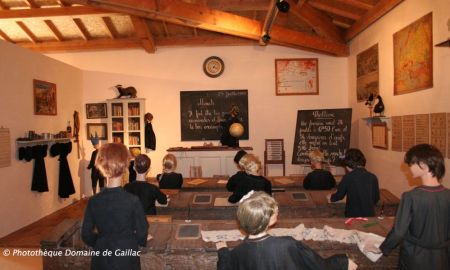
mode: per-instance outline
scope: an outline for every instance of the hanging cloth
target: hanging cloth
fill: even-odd
[[[151,122],[147,122],[145,125],[145,148],[153,150],[155,150],[156,146],[156,137]]]
[[[68,154],[72,151],[72,142],[67,143],[57,143],[51,146],[50,151],[51,156],[55,157],[55,156],[59,155],[59,159],[58,159],[60,163],[59,168],[59,178],[58,193],[59,197],[64,198],[68,198],[70,195],[75,193],[75,189],[73,183],[69,166],[67,159]]]
[[[36,146],[19,147],[19,160],[25,160],[28,162],[33,159],[35,160],[34,164],[32,180],[31,189],[32,191],[45,192],[49,192],[46,171],[45,163],[44,159],[47,155],[47,151],[48,145],[34,145]]]

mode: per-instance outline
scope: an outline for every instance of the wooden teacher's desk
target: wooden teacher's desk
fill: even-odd
[[[233,175],[236,171],[236,166],[233,160],[236,153],[241,149],[248,152],[254,149],[251,147],[245,147],[235,148],[224,146],[194,146],[190,147],[173,147],[166,150],[177,158],[177,171],[185,177],[197,177],[201,176],[206,177],[212,177],[215,175]],[[192,171],[196,167],[195,172]]]
[[[172,191],[168,205],[157,208],[157,213],[161,215],[171,215],[173,219],[190,220],[194,219],[211,220],[234,220],[237,208],[237,204],[229,204],[227,200],[231,193],[227,192],[193,192],[180,190],[180,192]],[[330,190],[324,191],[287,190],[283,192],[274,192],[273,195],[279,205],[279,218],[309,218],[344,217],[345,206],[345,202],[329,203],[326,196],[331,192]],[[395,216],[396,210],[400,200],[385,188],[380,190],[381,199],[376,210],[379,216],[383,210],[383,216]]]
[[[196,269],[203,270],[216,269],[217,257],[217,251],[214,242],[205,242],[201,235],[200,231],[237,230],[238,226],[235,221],[211,220],[197,220],[189,222],[175,220],[167,223],[151,222],[149,228],[149,233],[152,237],[147,243],[147,247],[143,249],[140,257],[142,270],[187,269]],[[367,221],[355,221],[349,225],[344,224],[345,218],[303,218],[299,219],[279,220],[274,228],[281,228],[292,229],[303,223],[305,228],[323,229],[325,225],[335,229],[357,230],[362,232],[378,234],[385,237],[393,224],[393,218],[386,218],[382,220],[371,218]],[[333,241],[321,241],[303,240],[304,243],[324,257],[328,257],[334,254],[346,254],[358,264],[358,269],[396,269],[398,260],[398,251],[394,251],[388,258],[383,256],[375,263],[369,260],[358,248],[356,244],[350,244]],[[77,220],[66,220],[54,230],[43,236],[41,243],[41,249],[48,251],[60,251],[65,254],[69,251],[80,251],[88,249],[80,239],[80,230],[81,222]],[[43,269],[68,269],[87,270],[90,266],[90,256],[43,256]],[[227,243],[230,248],[237,246],[242,240],[228,241]]]

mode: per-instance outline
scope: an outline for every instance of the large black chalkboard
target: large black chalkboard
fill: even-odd
[[[214,91],[180,91],[180,98],[181,132],[181,141],[187,141],[210,140],[220,140],[221,131],[218,120],[223,118],[224,115],[229,112],[233,104],[239,106],[240,110],[240,117],[244,127],[244,134],[240,139],[249,139],[248,106],[248,90],[216,90]]]
[[[310,164],[308,153],[313,150],[318,149],[322,151],[325,155],[325,159],[332,165],[339,165],[339,158],[343,156],[349,147],[350,140],[351,124],[352,109],[322,109],[318,110],[304,110],[298,111],[297,120],[293,150],[293,155],[292,164]]]

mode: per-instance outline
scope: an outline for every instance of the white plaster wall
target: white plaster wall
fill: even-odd
[[[79,190],[78,163],[75,146],[68,158],[75,187],[77,193],[66,199],[59,199],[58,194],[58,181],[59,163],[57,159],[49,156],[45,158],[47,176],[48,180],[49,192],[40,193],[31,191],[31,185],[33,166],[34,162],[19,161],[16,157],[17,153],[15,145],[16,138],[23,137],[28,130],[33,130],[39,133],[48,132],[55,133],[61,130],[65,130],[69,119],[73,124],[72,115],[74,110],[80,111],[82,103],[81,92],[82,72],[78,69],[44,56],[5,42],[0,41],[0,81],[2,85],[0,89],[1,96],[0,101],[0,125],[10,129],[11,138],[11,166],[0,169],[0,238],[45,216],[71,203],[74,198],[79,198]],[[57,116],[46,116],[34,115],[33,102],[33,79],[37,79],[55,83],[57,88]]]
[[[377,43],[379,47],[379,68],[380,92],[386,108],[385,115],[392,116],[427,113],[450,112],[450,78],[448,68],[450,64],[450,48],[433,47],[433,65],[434,87],[421,91],[395,96],[393,94],[393,74],[394,70],[393,63],[393,34],[430,12],[433,12],[433,44],[439,43],[447,39],[450,35],[447,22],[450,18],[450,0],[442,0],[425,1],[421,0],[407,0],[401,4],[358,36],[351,42],[349,62],[349,103],[353,109],[355,122],[352,145],[360,147],[366,155],[368,161],[367,167],[379,177],[381,186],[386,188],[398,195],[405,191],[410,190],[418,181],[412,179],[405,174],[405,168],[402,164],[404,152],[398,152],[375,149],[371,147],[371,134],[370,127],[361,118],[368,117],[369,113],[363,102],[357,104],[356,97],[356,55]],[[446,187],[450,187],[449,172],[443,182]],[[450,161],[446,159],[447,171],[450,167]],[[391,145],[391,132],[389,132],[389,145]]]
[[[161,171],[161,160],[169,147],[199,145],[203,142],[180,142],[180,127],[179,92],[183,90],[202,90],[247,89],[249,93],[249,114],[250,138],[241,142],[241,146],[252,146],[255,153],[263,159],[264,151],[264,140],[270,138],[284,138],[288,174],[300,173],[300,166],[291,165],[297,110],[324,108],[348,108],[348,67],[347,58],[340,58],[274,46],[263,47],[255,46],[246,47],[210,47],[188,48],[168,48],[158,49],[155,54],[148,54],[141,50],[122,50],[118,51],[62,54],[48,54],[49,56],[70,64],[84,70],[83,93],[83,103],[100,102],[118,95],[111,87],[117,84],[126,86],[133,85],[138,91],[138,97],[145,98],[147,111],[151,112],[154,116],[153,124],[157,139],[157,150],[149,155],[153,161],[151,176]],[[320,95],[292,96],[275,96],[275,81],[274,62],[275,58],[319,58],[319,79]],[[202,66],[203,60],[212,55],[220,56],[225,61],[225,72],[218,78],[209,78],[203,73]],[[272,168],[271,175],[281,175],[281,168]],[[91,148],[86,151],[90,156]]]

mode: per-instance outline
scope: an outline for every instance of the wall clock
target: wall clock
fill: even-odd
[[[223,72],[225,67],[222,59],[216,56],[211,56],[206,59],[203,64],[203,69],[206,75],[212,78],[215,78],[220,76]]]

